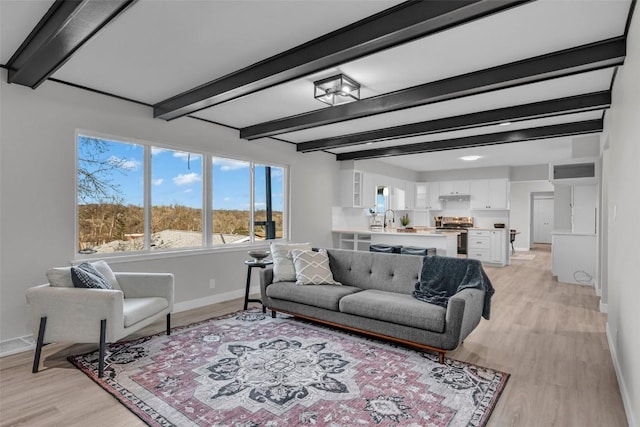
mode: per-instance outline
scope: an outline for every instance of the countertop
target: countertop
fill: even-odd
[[[421,227],[415,232],[403,232],[395,231],[398,229],[393,229],[390,231],[374,231],[364,228],[342,229],[333,229],[332,232],[337,233],[347,233],[367,235],[377,234],[386,235],[384,234],[403,235],[422,235],[437,236],[456,235],[460,233],[456,230],[446,231],[440,230],[436,232],[436,228],[430,227]],[[506,229],[502,229],[477,227],[472,227],[467,230],[490,231],[494,231],[499,230],[506,231]]]
[[[452,235],[456,235],[460,233],[456,231],[438,231],[434,228],[427,228],[419,229],[415,232],[404,232],[396,231],[396,229],[392,229],[391,231],[374,231],[367,229],[362,228],[360,229],[333,229],[332,232],[337,233],[351,234],[372,235],[388,235],[411,236],[446,237]]]
[[[575,232],[574,232],[570,230],[555,230],[550,234],[554,235],[573,236],[596,236],[596,234],[595,233]]]

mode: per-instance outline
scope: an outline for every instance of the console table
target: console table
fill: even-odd
[[[250,260],[245,261],[245,265],[247,265],[247,274],[245,294],[244,303],[244,310],[247,310],[249,302],[257,302],[261,304],[263,313],[266,313],[266,308],[260,299],[249,299],[250,286],[251,282],[251,274],[253,268],[265,268],[265,267],[273,264],[273,260],[262,260],[260,261]]]

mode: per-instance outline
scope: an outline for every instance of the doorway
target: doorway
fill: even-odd
[[[532,243],[536,243],[551,244],[552,240],[552,233],[554,221],[554,202],[553,193],[547,192],[542,192],[540,193],[532,193]]]

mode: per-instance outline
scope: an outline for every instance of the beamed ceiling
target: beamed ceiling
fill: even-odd
[[[0,0],[0,60],[10,83],[36,88],[48,79],[148,105],[156,120],[202,120],[238,129],[240,138],[262,144],[287,141],[303,153],[322,151],[336,155],[337,161],[375,159],[416,171],[470,167],[458,158],[470,154],[483,156],[472,167],[538,164],[571,158],[571,145],[577,136],[602,133],[604,116],[611,103],[611,88],[618,68],[625,62],[627,28],[636,0],[477,0],[455,1],[334,0],[178,1],[128,0],[42,1]],[[313,82],[342,72],[362,84],[362,100],[329,108],[313,98]]]

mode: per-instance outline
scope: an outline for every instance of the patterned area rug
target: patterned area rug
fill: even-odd
[[[255,427],[308,426],[484,426],[507,381],[509,374],[449,359],[439,365],[436,355],[393,345],[382,341],[369,339],[284,316],[274,319],[260,312],[246,311],[172,330],[172,336],[160,335],[109,345],[104,378],[97,378],[97,352],[68,357],[70,361],[150,426],[238,426]]]

